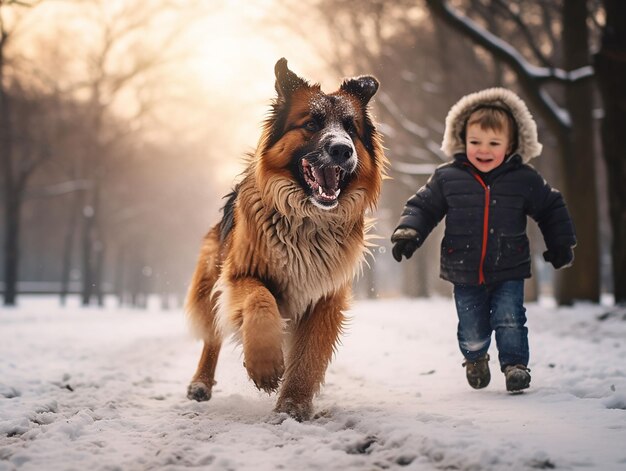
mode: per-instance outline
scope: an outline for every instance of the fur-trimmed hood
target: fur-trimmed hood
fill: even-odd
[[[517,125],[517,147],[513,153],[521,156],[524,164],[541,154],[542,146],[538,141],[536,124],[526,105],[515,93],[503,88],[490,88],[464,96],[451,108],[446,118],[444,135],[441,149],[449,158],[460,152],[465,152],[465,144],[462,133],[469,116],[478,108],[485,105],[493,105],[507,109],[511,114]]]

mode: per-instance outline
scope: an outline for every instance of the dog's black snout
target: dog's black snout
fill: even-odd
[[[333,161],[337,164],[341,164],[346,162],[352,157],[353,153],[353,148],[347,144],[341,143],[335,143],[328,146],[328,152]]]

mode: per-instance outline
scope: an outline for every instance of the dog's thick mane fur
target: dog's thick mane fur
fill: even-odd
[[[225,239],[233,231],[240,231],[256,243],[235,255],[238,267],[246,267],[251,272],[232,272],[230,276],[252,275],[261,278],[276,291],[289,294],[281,297],[292,301],[281,305],[283,318],[296,321],[305,313],[310,304],[341,286],[349,284],[359,271],[366,252],[365,236],[371,224],[367,224],[363,208],[374,209],[380,192],[381,181],[367,182],[370,192],[365,186],[343,194],[341,204],[329,211],[321,210],[307,201],[307,197],[296,182],[277,175],[264,179],[257,175],[259,156],[266,148],[279,113],[275,110],[265,124],[259,147],[237,187],[228,195],[221,224],[221,238]],[[371,137],[373,165],[380,168],[383,174],[387,163],[380,136],[375,132]],[[228,301],[221,299],[217,315],[222,334],[234,333],[232,327],[239,322],[227,322]],[[214,288],[214,294],[227,297],[226,288],[221,283]]]
[[[230,237],[237,238],[239,233],[247,239],[255,241],[254,245],[236,244],[240,249],[233,255],[233,264],[225,267],[222,276],[256,275],[282,294],[279,304],[282,318],[296,321],[305,313],[310,304],[341,286],[351,282],[363,259],[365,223],[362,211],[363,201],[366,197],[362,192],[354,192],[333,211],[322,211],[308,203],[295,183],[279,179],[267,186],[271,194],[262,194],[256,185],[252,175],[248,175],[238,187],[234,211],[235,226]],[[225,327],[239,324],[233,318],[226,324],[228,305],[227,300],[222,300],[217,317],[224,334],[232,333],[232,328]],[[250,214],[243,214],[239,206],[254,209]],[[245,267],[249,272],[239,272],[240,267]],[[220,296],[228,296],[223,290]],[[216,289],[226,289],[222,286]]]

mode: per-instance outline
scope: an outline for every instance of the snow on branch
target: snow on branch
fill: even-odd
[[[428,151],[439,160],[444,160],[440,151],[439,150],[439,145],[435,143],[431,136],[431,131],[425,127],[420,125],[405,117],[400,109],[390,96],[382,90],[377,97],[377,101],[389,114],[402,129],[412,135],[422,140],[427,151]]]
[[[549,82],[571,83],[588,79],[594,75],[593,67],[588,66],[572,71],[565,71],[561,69],[535,66],[529,63],[515,48],[505,41],[479,26],[469,18],[459,14],[450,7],[445,0],[425,0],[432,12],[437,15],[455,29],[470,37],[474,42],[487,50],[497,59],[501,60],[514,70],[518,77],[521,85],[525,91],[541,110],[546,117],[559,127],[561,131],[567,131],[571,126],[571,122],[568,112],[557,105],[549,94],[540,89],[542,84]]]
[[[549,67],[551,66],[549,59],[545,56],[536,42],[533,34],[523,20],[520,13],[513,11],[505,0],[495,0],[494,4],[501,10],[502,14],[508,16],[514,23],[516,27],[525,39],[529,47],[535,56],[544,66]]]
[[[594,76],[595,72],[592,66],[588,64],[588,66],[581,67],[572,71],[566,71],[562,69],[552,68],[547,69],[545,68],[541,68],[542,74],[537,76],[537,81],[553,81],[567,83],[573,83],[592,78]]]
[[[437,166],[436,164],[421,164],[405,162],[394,161],[392,168],[396,171],[404,174],[418,176],[429,176],[436,170]]]
[[[34,190],[28,193],[28,198],[44,198],[60,196],[77,191],[89,190],[93,188],[93,181],[84,179],[77,180],[71,180],[47,186],[38,190]]]
[[[381,91],[377,100],[389,113],[398,123],[402,128],[410,134],[418,137],[422,139],[428,139],[429,131],[425,128],[402,116],[402,112],[387,93]]]

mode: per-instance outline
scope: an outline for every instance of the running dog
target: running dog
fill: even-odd
[[[221,221],[205,236],[191,284],[186,307],[193,330],[205,342],[197,370],[188,388],[188,399],[203,401],[211,399],[216,365],[223,339],[233,334],[243,347],[244,365],[250,378],[260,390],[279,393],[275,411],[285,413],[300,421],[311,418],[313,396],[319,391],[342,330],[351,295],[351,284],[365,254],[366,211],[374,209],[379,196],[386,165],[381,138],[369,115],[368,104],[380,85],[372,75],[345,79],[337,91],[328,94],[293,73],[283,57],[275,65],[275,86],[277,94],[257,147],[235,189],[227,198]]]

